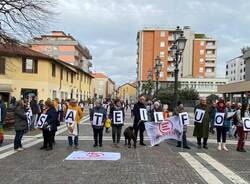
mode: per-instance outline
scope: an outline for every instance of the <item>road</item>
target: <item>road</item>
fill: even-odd
[[[6,131],[6,139],[4,144],[0,149],[0,184],[42,184],[46,183],[51,184],[80,184],[85,183],[90,184],[94,183],[109,184],[168,184],[166,183],[180,184],[184,183],[191,184],[198,183],[196,184],[210,183],[208,184],[224,183],[228,184],[235,183],[246,183],[250,182],[250,152],[244,153],[235,152],[236,144],[236,140],[230,139],[228,147],[230,152],[218,151],[214,134],[209,140],[209,150],[198,150],[195,144],[195,140],[192,136],[193,126],[188,127],[188,137],[191,150],[176,148],[176,141],[166,141],[162,143],[158,147],[138,146],[137,149],[124,147],[124,139],[122,139],[122,143],[120,148],[116,148],[112,147],[111,134],[104,133],[104,144],[102,148],[93,148],[92,129],[87,115],[82,121],[80,127],[80,150],[87,151],[96,151],[121,152],[121,159],[117,161],[63,161],[67,156],[75,150],[69,149],[67,145],[67,136],[65,125],[60,126],[56,138],[56,144],[53,151],[42,151],[39,149],[42,143],[42,136],[40,131],[31,132],[26,135],[23,140],[26,150],[21,152],[17,152],[13,150],[13,145],[14,131]],[[126,115],[125,126],[123,130],[132,123],[129,112]],[[145,142],[149,145],[147,136]]]

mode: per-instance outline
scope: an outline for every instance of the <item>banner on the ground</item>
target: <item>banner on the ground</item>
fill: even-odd
[[[76,110],[68,109],[66,113],[65,120],[66,123],[75,123],[76,115],[77,111],[76,113]]]
[[[41,129],[42,128],[43,128],[45,121],[46,123],[47,117],[49,115],[45,114],[41,114],[37,122],[37,123],[36,127]]]
[[[100,160],[115,161],[120,159],[121,158],[121,154],[120,153],[110,152],[91,152],[79,151],[75,151],[69,155],[65,160]]]
[[[190,124],[189,120],[189,116],[187,112],[182,112],[184,113],[179,113],[180,123],[183,125],[189,125]]]
[[[223,126],[225,113],[221,113],[217,112],[215,115],[214,122],[214,126]]]
[[[183,126],[181,124],[178,116],[173,116],[165,120],[161,123],[150,122],[146,122],[145,125],[146,131],[151,143],[151,146],[158,144],[163,141],[169,139],[181,140],[183,130]]]
[[[140,108],[140,120],[144,121],[148,121],[148,117],[147,110],[148,109]]]
[[[194,118],[195,122],[200,123],[202,123],[205,113],[205,110],[200,109],[196,109]]]
[[[95,126],[103,126],[103,114],[101,113],[94,113],[93,118],[93,122],[91,123]]]
[[[113,111],[113,120],[114,124],[123,124],[123,112],[121,111]]]
[[[248,117],[244,117],[246,118],[242,118],[244,131],[250,131],[250,118]]]
[[[156,123],[160,123],[164,121],[164,119],[163,112],[154,112],[154,119]]]

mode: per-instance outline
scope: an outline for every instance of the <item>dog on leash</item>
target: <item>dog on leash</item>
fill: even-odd
[[[125,141],[125,145],[128,145],[128,148],[131,148],[131,141],[132,139],[134,144],[133,145],[135,149],[136,147],[136,137],[135,133],[134,128],[130,126],[131,127],[127,127],[124,132]]]

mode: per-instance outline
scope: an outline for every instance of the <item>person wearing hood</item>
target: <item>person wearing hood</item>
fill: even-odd
[[[24,134],[28,129],[28,125],[27,118],[25,110],[25,105],[23,100],[21,100],[17,102],[16,107],[14,111],[15,122],[14,124],[16,135],[15,134],[14,145],[14,150],[19,151],[20,151],[24,150],[22,146],[22,145],[21,141]]]
[[[154,116],[154,112],[162,112],[163,111],[161,107],[161,104],[157,101],[155,101],[153,105],[153,107],[149,112],[149,121],[150,121],[154,122],[155,120]]]
[[[122,103],[121,103],[120,99],[116,99],[114,102],[114,106],[111,107],[109,115],[109,119],[111,119],[112,133],[112,138],[114,147],[119,147],[119,146],[121,135],[122,128],[123,124],[115,124],[114,121],[114,112],[117,111],[121,111],[122,113],[122,115],[123,123],[125,118],[124,107],[122,107]]]
[[[102,105],[100,100],[96,100],[95,105],[92,110],[90,114],[90,120],[93,130],[94,139],[94,143],[93,147],[97,147],[99,142],[99,147],[102,147],[103,133],[104,124],[106,120],[107,115],[107,111],[106,110]],[[100,119],[100,123],[99,121]]]
[[[229,127],[228,122],[226,118],[228,110],[226,109],[226,105],[224,99],[219,99],[219,101],[217,103],[216,113],[225,113],[224,117],[224,121],[222,126],[215,126],[216,128],[217,137],[218,149],[220,152],[223,148],[223,150],[228,151],[228,149],[226,147],[226,140],[228,127],[228,125]],[[221,141],[222,138],[222,143]]]
[[[133,110],[134,120],[133,127],[135,131],[136,139],[137,141],[138,130],[140,134],[140,145],[145,146],[147,145],[144,142],[144,136],[143,134],[145,130],[145,127],[144,123],[141,119],[140,114],[140,109],[146,109],[145,103],[146,105],[146,100],[144,96],[142,94],[139,98],[139,100],[134,106]]]

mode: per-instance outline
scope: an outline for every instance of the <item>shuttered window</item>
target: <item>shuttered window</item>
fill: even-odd
[[[35,59],[27,58],[23,58],[22,63],[22,72],[25,73],[38,73],[38,61]]]
[[[6,62],[5,58],[0,58],[0,75],[4,75],[5,73],[5,66]]]

